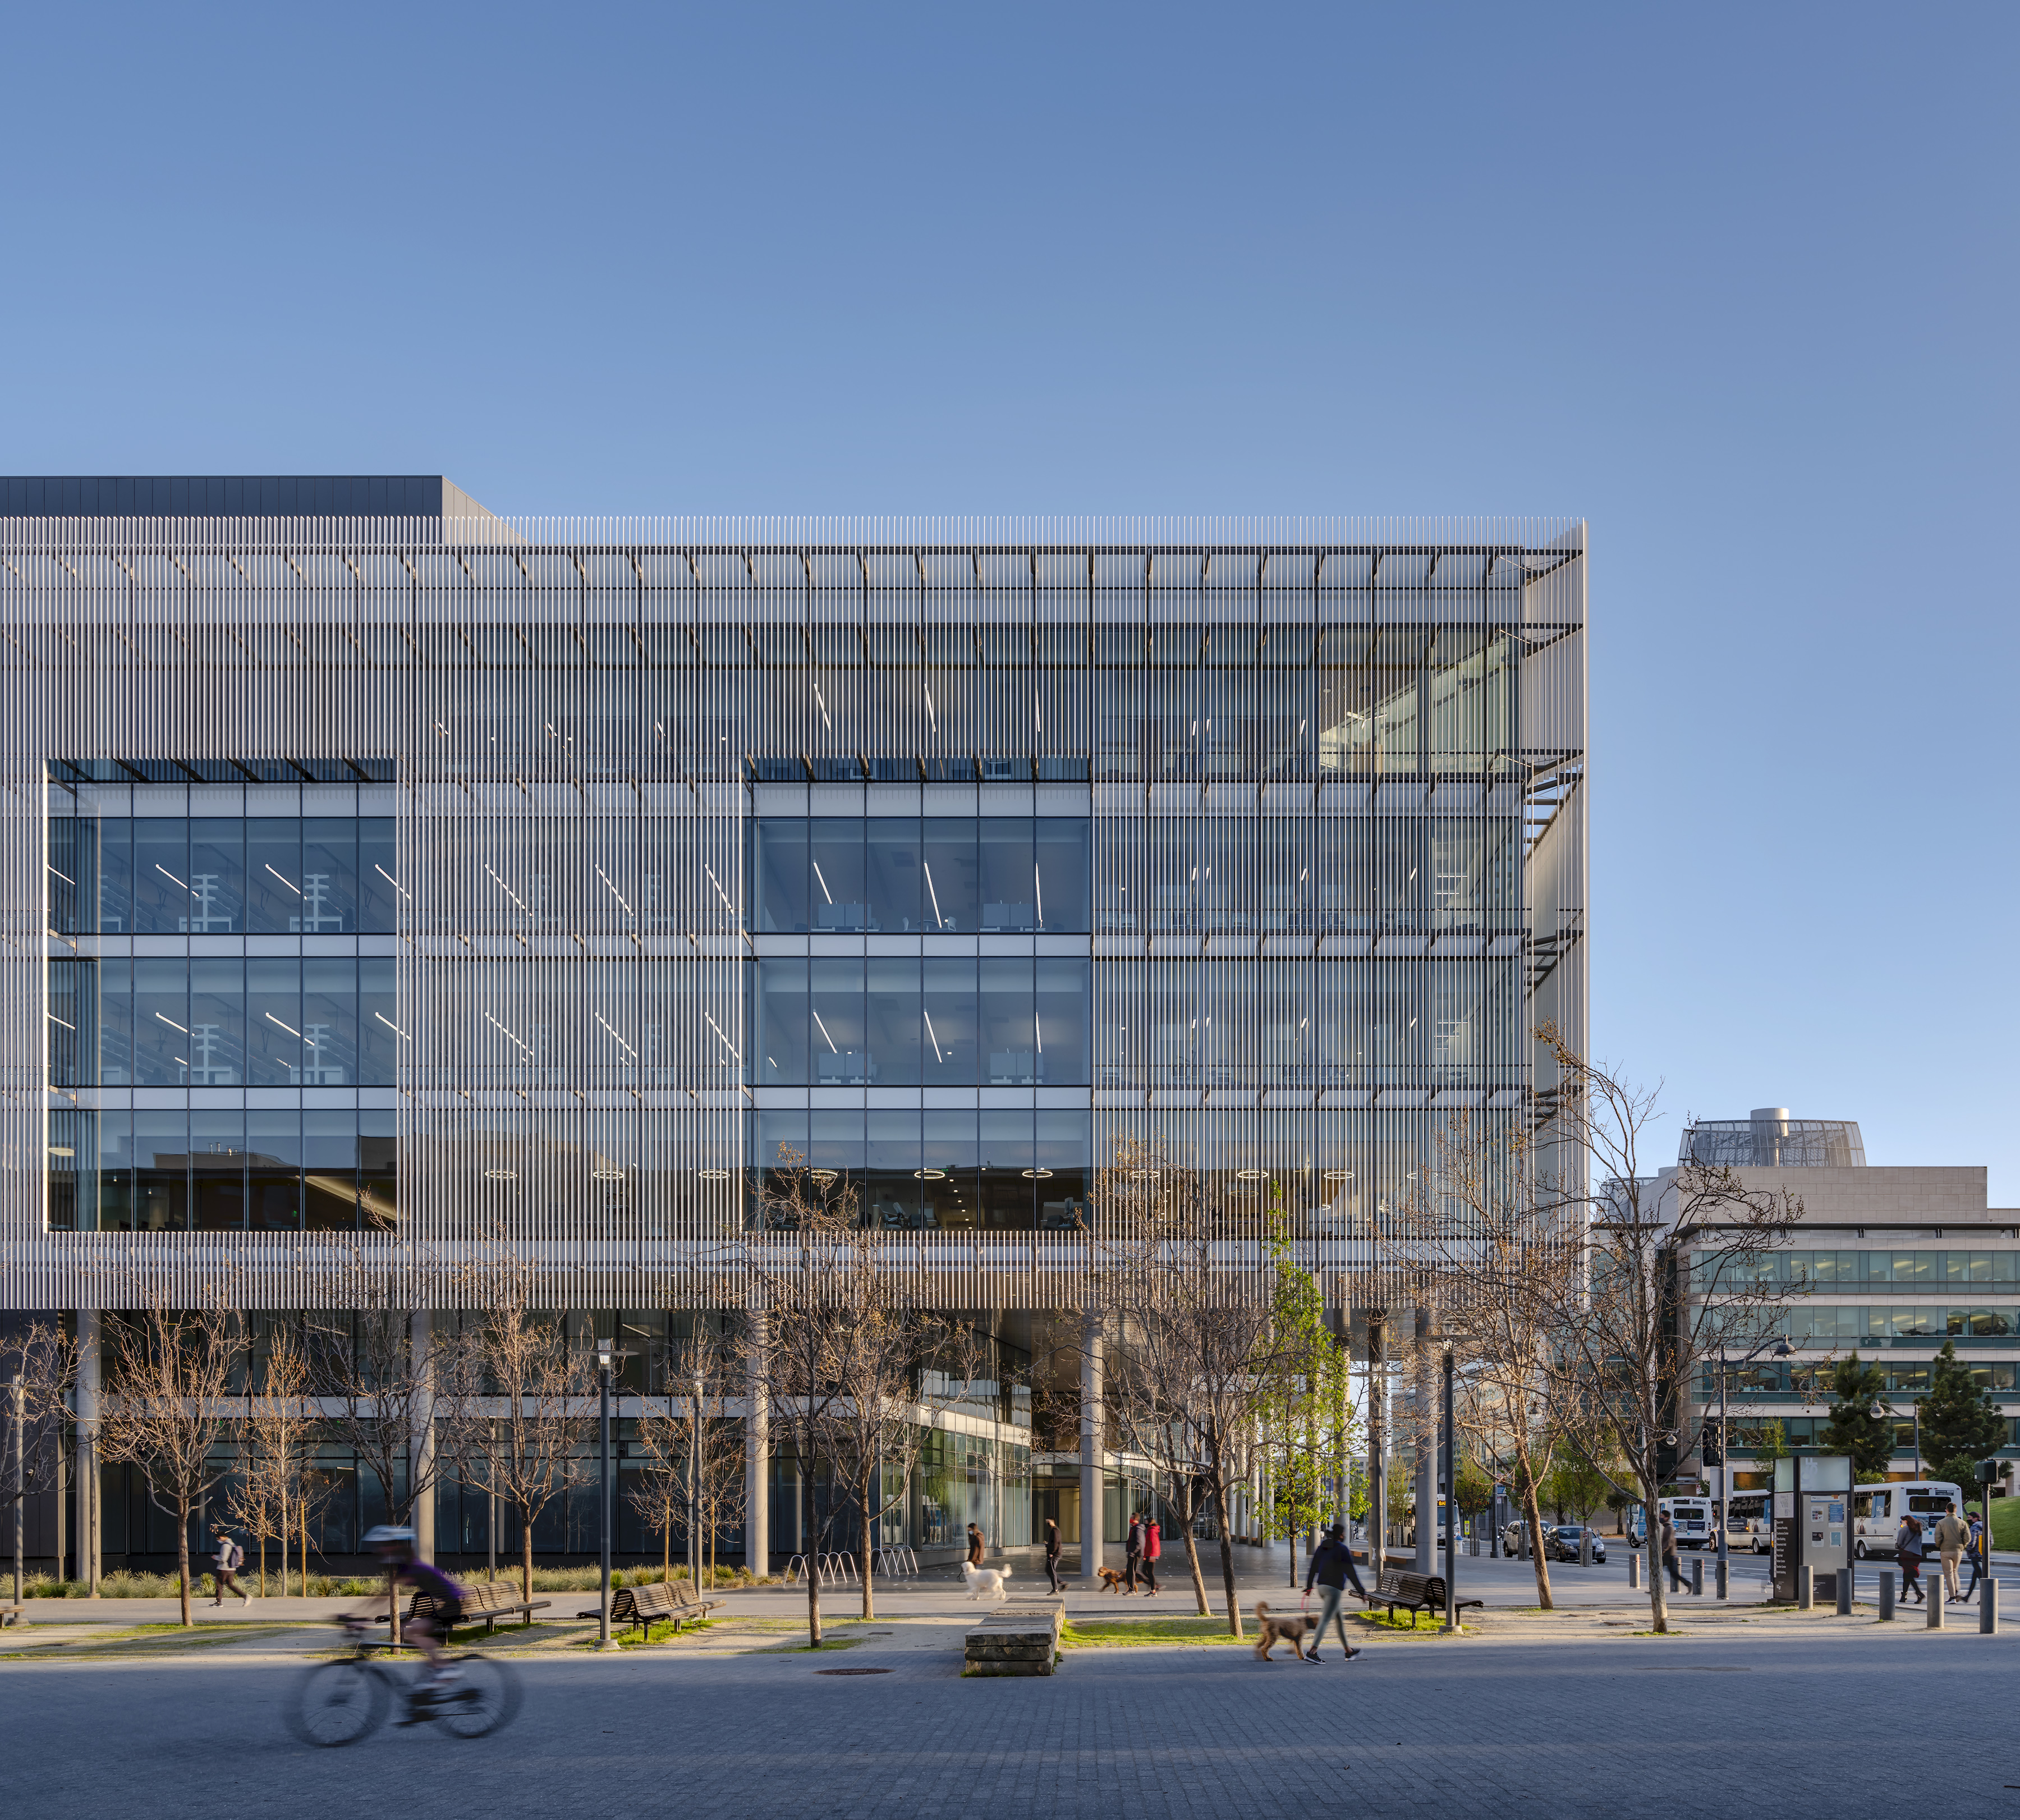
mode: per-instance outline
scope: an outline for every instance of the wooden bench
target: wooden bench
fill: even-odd
[[[530,1622],[532,1611],[549,1607],[550,1600],[520,1600],[516,1587],[510,1582],[481,1582],[466,1587],[459,1622],[467,1623],[481,1617],[485,1621],[487,1637],[494,1633],[496,1622],[499,1617],[522,1612]],[[434,1595],[418,1592],[413,1594],[404,1622],[409,1624],[416,1618],[436,1618],[441,1616],[443,1602]],[[388,1622],[383,1617],[376,1622]]]
[[[610,1615],[612,1625],[632,1626],[649,1633],[649,1625],[655,1621],[671,1620],[677,1635],[686,1622],[701,1618],[723,1602],[697,1599],[686,1582],[654,1583],[618,1589],[613,1597]],[[579,1618],[593,1619],[601,1617],[600,1608],[577,1614]]]
[[[0,1606],[0,1627],[12,1626],[18,1627],[24,1622],[27,1607],[22,1605]]]
[[[1361,1595],[1370,1610],[1376,1604],[1385,1604],[1390,1616],[1399,1604],[1415,1613],[1422,1611],[1445,1611],[1448,1597],[1446,1581],[1442,1576],[1422,1575],[1399,1569],[1385,1568],[1379,1577],[1375,1589]],[[1455,1608],[1484,1607],[1484,1600],[1459,1600]]]

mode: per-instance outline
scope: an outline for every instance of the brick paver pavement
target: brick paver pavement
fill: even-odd
[[[1941,1811],[1946,1818],[2019,1812],[2020,1747],[2005,1712],[2020,1639],[1828,1617],[1763,1615],[1757,1607],[1666,1640],[1631,1635],[1632,1617],[1499,1618],[1479,1637],[1375,1637],[1353,1664],[1258,1663],[1243,1646],[1074,1651],[1051,1679],[962,1680],[954,1622],[896,1619],[847,1652],[729,1656],[669,1650],[525,1662],[526,1708],[509,1732],[470,1744],[435,1736],[432,1727],[383,1733],[343,1752],[313,1752],[290,1742],[278,1720],[279,1697],[300,1659],[234,1647],[162,1662],[0,1663],[12,1809],[183,1815],[285,1812],[292,1820],[384,1811],[790,1815],[799,1820],[912,1820],[939,1813],[1018,1820],[1082,1815],[1277,1819],[1290,1812],[1626,1817],[1754,1810],[1764,1798],[1852,1812]],[[832,1677],[819,1669],[882,1667],[884,1675]]]

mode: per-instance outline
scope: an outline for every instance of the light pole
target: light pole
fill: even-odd
[[[13,1603],[18,1608],[23,1604],[24,1578],[24,1536],[25,1493],[25,1392],[22,1378],[17,1371],[9,1382],[14,1469],[13,1506]]]
[[[703,1400],[703,1384],[698,1364],[692,1382],[692,1397],[691,1405],[688,1517],[688,1549],[691,1588],[699,1597],[701,1555],[699,1534],[699,1487],[701,1451],[699,1442]]]
[[[1445,1617],[1443,1629],[1448,1634],[1460,1629],[1456,1619],[1455,1584],[1456,1461],[1454,1440],[1454,1356],[1450,1339],[1448,1335],[1443,1357],[1443,1450],[1444,1456],[1445,1504],[1444,1546],[1445,1560]]]
[[[613,1339],[599,1337],[596,1346],[599,1384],[601,1546],[601,1589],[598,1651],[609,1651],[618,1649],[610,1630],[612,1529],[610,1401],[615,1350]]]
[[[1719,1414],[1720,1479],[1717,1505],[1717,1549],[1715,1575],[1715,1597],[1722,1601],[1729,1597],[1729,1555],[1728,1535],[1729,1504],[1732,1469],[1729,1450],[1728,1357],[1723,1346],[1720,1347]],[[1768,1349],[1768,1356],[1778,1360],[1791,1356],[1794,1349],[1785,1337]],[[1757,1355],[1760,1349],[1757,1347],[1748,1360]]]

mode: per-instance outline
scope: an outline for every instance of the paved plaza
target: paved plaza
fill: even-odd
[[[284,1730],[280,1704],[308,1648],[329,1641],[279,1605],[205,1630],[202,1643],[114,1640],[118,1625],[37,1626],[0,1640],[13,1658],[0,1663],[13,1811],[136,1811],[161,1817],[284,1812],[295,1820],[412,1807],[452,1813],[839,1816],[1281,1815],[1293,1811],[1616,1817],[1753,1809],[1771,1797],[1854,1813],[2020,1814],[2020,1748],[2007,1713],[2020,1638],[1978,1635],[1975,1613],[1954,1609],[1949,1630],[1928,1633],[1916,1612],[1897,1622],[1686,1601],[1677,1637],[1643,1637],[1647,1607],[1627,1602],[1621,1575],[1615,1594],[1548,1616],[1500,1604],[1465,1638],[1371,1633],[1353,1663],[1258,1662],[1245,1645],[1074,1648],[1050,1679],[962,1680],[959,1641],[970,1607],[937,1586],[893,1592],[875,1626],[837,1625],[848,1649],[812,1654],[795,1648],[787,1594],[746,1597],[729,1624],[673,1644],[599,1656],[564,1638],[500,1640],[518,1659],[526,1702],[512,1727],[481,1742],[390,1728],[340,1752],[303,1748]],[[1075,1618],[1121,1615],[1120,1602],[1077,1596]]]

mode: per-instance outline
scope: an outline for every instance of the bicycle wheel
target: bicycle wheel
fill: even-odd
[[[473,1653],[450,1658],[460,1673],[460,1680],[448,1693],[437,1693],[434,1702],[434,1716],[449,1730],[460,1738],[472,1738],[485,1736],[507,1724],[518,1709],[521,1695],[517,1673],[503,1662]]]
[[[297,1683],[286,1707],[289,1729],[304,1742],[328,1748],[350,1744],[376,1727],[384,1717],[391,1695],[384,1678],[372,1667],[348,1658],[322,1663],[309,1669]]]

